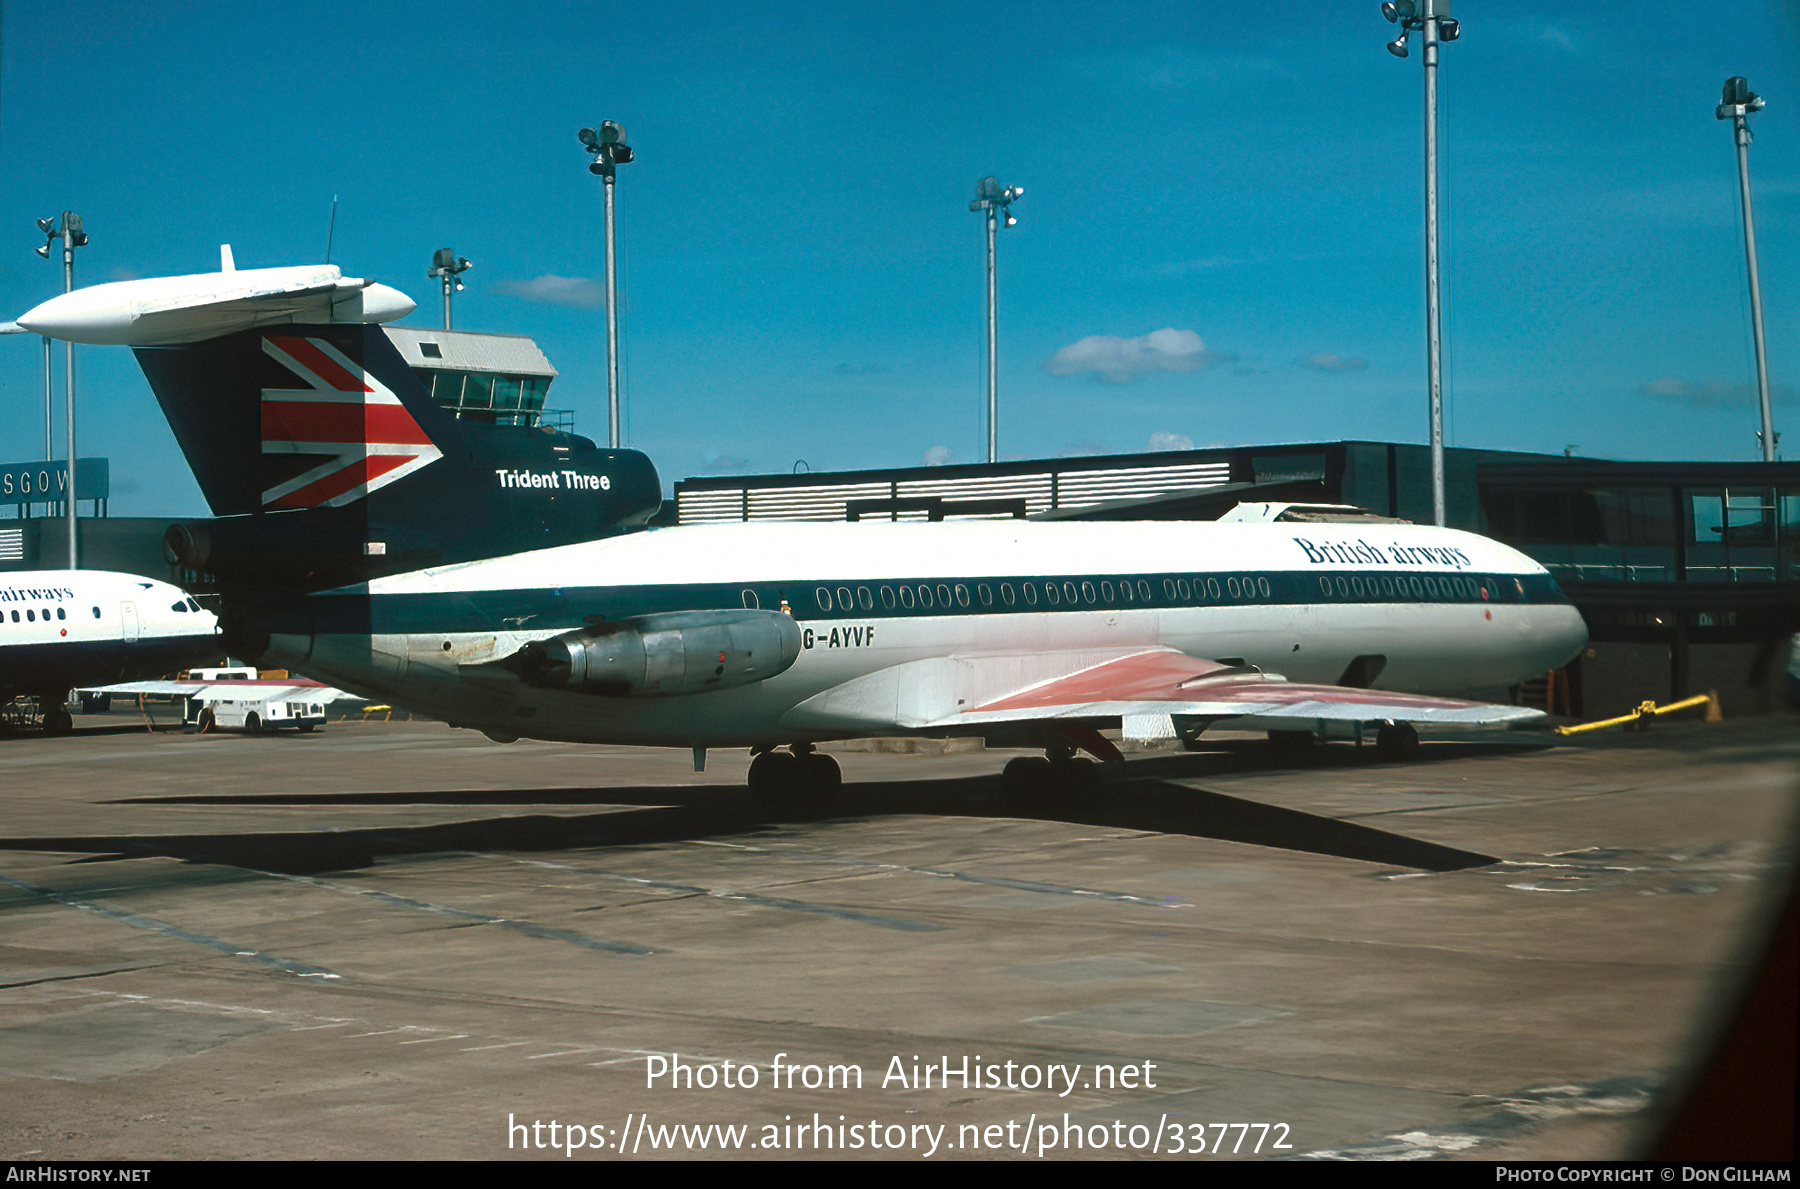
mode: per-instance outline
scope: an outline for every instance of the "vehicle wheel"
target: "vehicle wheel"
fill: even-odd
[[[212,732],[216,726],[216,718],[214,712],[210,707],[201,711],[196,723],[197,733],[204,734]]]
[[[298,723],[296,728],[298,732],[303,734],[312,732],[315,728],[316,724],[309,721],[303,721]]]
[[[1420,752],[1420,742],[1415,727],[1404,723],[1379,727],[1377,734],[1377,749],[1382,758],[1392,761],[1414,760]]]
[[[1002,773],[1002,781],[1009,793],[1022,794],[1040,790],[1051,784],[1052,766],[1049,760],[1043,757],[1025,756],[1012,758],[1005,766]]]
[[[60,736],[69,734],[73,728],[72,718],[66,709],[58,705],[45,710],[42,717],[44,734],[52,736]]]
[[[250,735],[260,735],[263,731],[263,723],[258,713],[252,712],[247,715],[245,723],[245,732]]]
[[[751,792],[761,798],[776,799],[791,797],[800,785],[801,765],[799,758],[787,752],[771,751],[757,756],[751,762],[747,776],[747,783]]]

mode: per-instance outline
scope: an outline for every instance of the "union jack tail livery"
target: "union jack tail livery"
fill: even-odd
[[[394,393],[325,340],[265,332],[263,350],[302,381],[305,387],[263,388],[261,410],[262,449],[265,454],[331,455],[331,459],[262,492],[262,505],[273,508],[340,507],[360,499],[443,457],[440,451]]]
[[[256,328],[198,342],[135,348],[135,353],[216,518],[173,525],[165,536],[165,553],[176,563],[228,583],[333,586],[398,571],[598,538],[648,520],[660,508],[661,485],[648,459],[639,452],[602,450],[586,438],[540,428],[462,421],[438,406],[379,325],[337,323]]]

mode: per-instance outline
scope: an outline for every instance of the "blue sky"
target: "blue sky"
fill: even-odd
[[[967,204],[983,174],[1027,189],[1000,241],[1000,451],[1007,458],[1348,437],[1424,441],[1421,59],[1394,60],[1377,3],[1029,5],[619,4],[9,3],[0,66],[0,219],[17,246],[0,253],[0,316],[12,317],[60,290],[60,268],[35,257],[35,218],[76,209],[94,240],[77,254],[77,283],[216,269],[218,243],[232,242],[241,268],[322,260],[333,194],[340,197],[333,261],[418,299],[410,324],[434,325],[440,307],[425,268],[442,245],[476,261],[456,308],[459,329],[532,334],[562,372],[550,396],[590,436],[605,438],[604,312],[583,302],[602,269],[600,197],[574,130],[608,117],[624,123],[638,158],[620,170],[626,442],[651,454],[666,482],[691,474],[978,461],[985,448],[983,234]],[[1779,5],[1740,4],[1714,17],[1688,3],[1466,4],[1441,69],[1450,444],[1646,459],[1757,457],[1754,377],[1731,134],[1712,114],[1723,78],[1742,73],[1767,100],[1751,153],[1776,427],[1799,436],[1800,98],[1792,15]],[[123,348],[79,348],[81,452],[113,458],[114,515],[189,515],[205,508],[142,377]],[[0,339],[0,461],[42,453],[41,347],[29,335]]]

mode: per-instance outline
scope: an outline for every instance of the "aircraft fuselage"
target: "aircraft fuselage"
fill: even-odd
[[[962,522],[947,524],[751,524],[664,529],[388,577],[255,610],[272,660],[330,683],[500,736],[683,746],[741,746],[896,733],[931,716],[898,707],[886,724],[818,715],[807,699],[872,672],[927,658],[1083,652],[1153,645],[1258,666],[1298,681],[1339,682],[1360,657],[1382,657],[1375,687],[1421,693],[1490,694],[1569,661],[1587,640],[1581,618],[1541,566],[1506,546],[1467,532],[1409,525]],[[725,689],[679,695],[615,696],[533,686],[504,664],[532,643],[591,624],[671,612],[745,608],[788,612],[801,632],[798,657],[776,676]]]

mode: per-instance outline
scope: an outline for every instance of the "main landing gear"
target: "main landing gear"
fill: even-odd
[[[1393,762],[1402,762],[1417,759],[1420,753],[1420,741],[1417,731],[1410,723],[1376,723],[1375,740],[1377,751],[1382,759]],[[1311,731],[1295,730],[1269,730],[1267,736],[1270,748],[1277,753],[1293,756],[1309,751],[1321,741],[1319,736]],[[1363,736],[1364,725],[1358,725],[1357,738],[1359,749]]]
[[[1020,794],[1048,792],[1054,794],[1083,794],[1098,789],[1101,783],[1099,765],[1093,761],[1076,755],[1076,749],[1072,743],[1059,741],[1047,748],[1044,757],[1016,757],[1006,764],[1002,773],[1002,781],[1009,793]]]
[[[820,801],[838,793],[842,785],[841,769],[833,757],[817,753],[811,743],[795,743],[785,752],[769,747],[754,748],[748,775],[748,787],[753,794],[771,800],[807,799]]]
[[[66,690],[50,691],[39,696],[40,720],[43,733],[48,736],[62,736],[70,734],[73,729],[73,719],[66,706],[70,691]]]
[[[1417,758],[1420,750],[1420,741],[1416,730],[1410,723],[1387,724],[1378,728],[1376,739],[1377,749],[1382,758],[1392,761],[1405,761]]]

